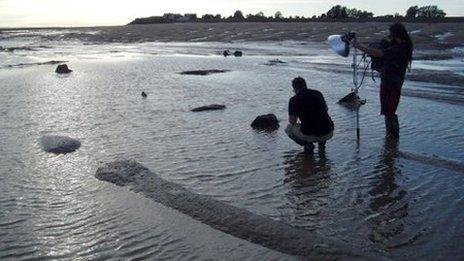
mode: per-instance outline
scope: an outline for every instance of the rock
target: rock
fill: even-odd
[[[264,130],[268,130],[272,131],[278,129],[279,127],[279,123],[277,117],[273,114],[269,114],[265,115],[261,115],[256,118],[251,124],[251,127],[255,129]]]
[[[63,63],[67,61],[58,61],[53,60],[44,62],[30,63],[22,63],[10,65],[7,65],[5,66],[11,68],[16,67],[32,66],[37,65],[50,65],[62,63]]]
[[[125,161],[119,161],[113,162],[97,169],[95,176],[97,179],[113,183],[119,186],[123,186],[129,183],[134,181],[136,174],[141,172],[149,170],[143,166],[135,161],[129,160]]]
[[[33,51],[36,49],[29,47],[5,47],[7,48],[0,47],[0,51],[12,52],[19,51]]]
[[[58,65],[55,71],[56,73],[61,74],[67,74],[73,71],[71,70],[70,70],[66,64],[60,64],[62,65]]]
[[[144,99],[145,97],[146,99],[147,95],[143,90],[141,94]]]
[[[279,59],[272,59],[274,60],[270,60],[266,63],[263,65],[274,66],[280,64],[286,64],[286,62]]]
[[[353,249],[352,255],[349,251],[351,246],[341,244],[333,240],[308,230],[300,229],[282,222],[227,204],[210,196],[195,193],[178,184],[165,180],[139,163],[129,160],[107,163],[98,169],[95,175],[97,179],[125,187],[169,208],[176,210],[212,228],[223,232],[229,235],[290,255],[306,260],[334,260],[346,257],[345,259],[376,259],[364,257],[359,249]]]
[[[220,73],[230,72],[228,71],[230,70],[224,70],[213,69],[209,70],[201,70],[185,71],[180,73],[180,74],[185,75],[199,75],[203,76],[211,74]]]
[[[63,154],[73,152],[78,149],[81,145],[81,144],[79,140],[64,136],[50,135],[46,135],[42,137],[40,141],[41,141],[42,149],[46,152],[58,154]]]
[[[243,52],[241,51],[236,51],[232,54],[236,57],[241,57],[243,54]]]
[[[348,107],[351,107],[355,108],[365,104],[366,102],[366,100],[361,100],[358,95],[354,92],[352,92],[350,93],[338,101],[339,104],[344,105]]]
[[[222,110],[226,108],[226,106],[224,105],[214,104],[210,104],[212,105],[203,106],[195,108],[190,111],[194,112],[198,112],[210,110]]]
[[[226,51],[222,51],[224,52],[222,53],[224,57],[230,56],[231,54],[229,50],[224,50]]]

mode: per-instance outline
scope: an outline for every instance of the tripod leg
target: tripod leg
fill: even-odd
[[[357,140],[359,143],[360,137],[360,131],[359,116],[359,106],[360,106],[359,104],[356,110],[356,128]]]

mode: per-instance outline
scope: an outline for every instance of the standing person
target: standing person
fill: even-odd
[[[381,79],[380,90],[381,115],[385,115],[385,121],[386,133],[388,137],[399,138],[399,124],[396,112],[399,102],[401,93],[401,89],[404,82],[405,74],[409,63],[411,65],[413,49],[413,44],[407,31],[402,23],[395,23],[389,27],[389,47],[384,50],[373,49],[354,40],[354,47],[366,53],[372,57],[377,57],[381,58],[383,63],[380,72]]]
[[[314,142],[318,143],[320,152],[324,152],[326,141],[332,138],[333,135],[334,125],[328,113],[327,105],[321,92],[307,88],[306,82],[302,77],[298,77],[292,80],[292,86],[295,94],[289,101],[289,124],[285,130],[285,131],[290,138],[300,145],[303,146],[306,153],[313,153],[314,146]],[[297,123],[298,118],[301,123]]]

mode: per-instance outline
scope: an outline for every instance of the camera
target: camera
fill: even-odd
[[[346,33],[342,35],[342,39],[343,41],[348,43],[352,40],[356,38],[356,33],[354,32],[346,32]]]

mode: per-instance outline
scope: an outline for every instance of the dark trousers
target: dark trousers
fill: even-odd
[[[386,131],[387,135],[392,137],[399,138],[399,122],[396,113],[397,108],[399,104],[401,93],[401,86],[388,86],[381,83],[380,91],[381,115],[385,115],[385,123]]]

